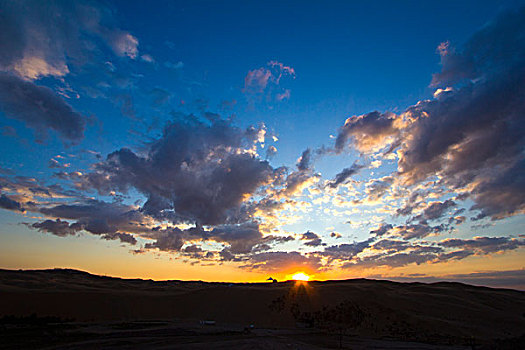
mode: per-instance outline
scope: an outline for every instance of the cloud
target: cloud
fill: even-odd
[[[288,100],[290,98],[291,94],[290,89],[284,89],[286,90],[282,93],[278,93],[276,96],[276,99],[279,101]]]
[[[308,170],[310,169],[312,160],[311,157],[312,157],[310,148],[307,148],[302,154],[297,163],[297,167],[299,171],[303,171]]]
[[[99,42],[104,42],[116,55],[135,59],[138,54],[138,39],[131,34],[118,28],[115,23],[111,9],[102,2],[80,1],[71,2],[65,1],[54,1],[38,2],[22,0],[13,2],[5,1],[0,4],[0,39],[0,70],[14,74],[25,80],[34,80],[48,76],[59,78],[63,77],[69,73],[71,65],[82,64],[88,61],[93,54],[98,54]]]
[[[0,196],[0,208],[6,209],[8,210],[24,212],[25,210],[22,205],[22,204],[6,195],[2,194]]]
[[[47,220],[40,222],[35,223],[30,225],[30,227],[36,229],[41,232],[50,233],[58,236],[63,237],[70,235],[76,235],[76,233],[82,230],[82,225],[78,223],[69,224],[69,222],[60,220],[59,218],[55,220]]]
[[[282,76],[289,76],[295,79],[295,71],[292,67],[284,65],[285,64],[275,61],[268,62],[266,67],[261,67],[257,69],[251,70],[245,75],[243,92],[249,96],[259,96],[268,93],[271,98],[278,101],[282,101],[290,98],[291,93],[290,89],[278,89]]]
[[[197,223],[201,225],[214,225],[246,222],[248,206],[243,205],[257,189],[269,183],[273,175],[273,170],[268,162],[257,157],[251,150],[254,143],[259,141],[257,134],[251,130],[242,130],[219,118],[208,124],[197,120],[175,120],[166,126],[162,137],[152,143],[146,155],[139,155],[128,149],[124,148],[109,154],[106,161],[94,165],[94,171],[82,177],[81,184],[84,188],[93,188],[104,194],[114,191],[126,192],[133,187],[148,198],[142,209],[145,214],[151,215],[159,219],[168,219],[175,222]]]
[[[394,253],[398,251],[402,251],[407,249],[410,244],[410,243],[404,240],[398,240],[385,239],[378,241],[373,244],[372,247],[375,250],[381,251],[385,251],[389,253]],[[379,234],[376,236],[380,236]]]
[[[447,210],[452,207],[456,206],[456,204],[453,200],[449,199],[443,202],[434,202],[429,205],[423,212],[423,218],[429,220],[433,220],[441,218],[446,211]]]
[[[53,65],[47,62],[43,59],[39,57],[25,57],[18,62],[14,64],[13,69],[17,74],[19,76],[27,80],[35,80],[41,77],[46,76],[62,77],[69,73],[69,69],[67,65],[62,62],[58,62]]]
[[[525,169],[525,158],[523,151],[525,144],[525,103],[523,97],[525,93],[525,8],[501,15],[466,42],[461,49],[455,49],[449,44],[442,44],[439,49],[442,59],[442,71],[434,76],[432,84],[438,86],[455,85],[436,99],[421,101],[400,114],[375,112],[348,118],[338,134],[335,145],[335,152],[341,152],[349,143],[365,154],[383,151],[384,155],[395,151],[398,160],[398,175],[405,186],[415,185],[436,176],[441,179],[436,185],[470,194],[475,203],[472,209],[480,211],[480,218],[488,216],[495,220],[525,212],[525,180],[521,175]]]
[[[270,159],[271,158],[277,154],[277,149],[276,147],[272,145],[273,146],[269,146],[266,152],[266,159]]]
[[[162,251],[179,251],[184,244],[184,241],[181,229],[170,229],[161,231],[154,242],[145,244],[145,249],[154,249],[156,248]]]
[[[287,66],[280,62],[276,61],[270,61],[267,65],[273,68],[277,68],[278,72],[278,75],[275,82],[279,83],[282,76],[285,75],[289,75],[293,77],[295,77],[295,70],[291,66]]]
[[[55,169],[67,168],[71,165],[69,163],[63,164],[62,164],[58,161],[57,160],[52,158],[52,159],[49,160],[48,164],[48,168]]]
[[[439,244],[440,246],[448,248],[460,248],[463,250],[471,251],[477,254],[486,254],[500,252],[508,250],[515,250],[521,246],[525,245],[525,241],[521,239],[508,237],[475,237],[472,239],[459,239],[455,238],[443,240]]]
[[[351,167],[343,169],[343,170],[334,177],[336,178],[327,184],[327,185],[332,188],[336,188],[341,184],[345,182],[348,178],[355,174],[359,172],[359,170],[363,168],[363,166],[356,163],[354,163]]]
[[[370,231],[370,234],[372,234],[378,237],[386,235],[393,227],[391,224],[388,224],[382,223],[377,229]]]
[[[252,270],[261,270],[269,272],[280,271],[294,268],[297,269],[305,269],[317,271],[321,266],[319,257],[302,255],[298,252],[266,252],[264,253],[255,254],[249,257],[251,258],[241,267]]]
[[[15,176],[10,178],[6,177],[0,177],[0,188],[9,198],[18,202],[28,210],[32,210],[42,200],[46,200],[53,199],[58,201],[67,198],[78,196],[80,193],[69,190],[64,190],[61,186],[56,184],[52,185],[48,185],[34,178],[19,176]]]
[[[355,245],[347,248],[352,254],[348,256],[341,254],[337,255],[331,254],[333,258],[343,262],[343,268],[348,268],[361,267],[370,268],[382,266],[395,267],[400,267],[412,264],[435,263],[440,263],[455,260],[461,260],[473,255],[483,256],[495,253],[499,253],[518,249],[525,244],[524,239],[509,237],[476,237],[473,239],[446,239],[436,243],[430,242],[411,243],[404,240],[383,239],[372,243],[373,239],[358,243],[359,248]],[[368,248],[373,248],[364,255],[358,255]]]
[[[330,237],[338,239],[342,238],[342,235],[339,233],[335,232],[331,232],[330,235]]]
[[[300,239],[306,241],[305,245],[314,247],[324,245],[320,236],[311,231],[307,231],[302,235]]]
[[[141,235],[155,241],[144,244],[144,249],[157,249],[162,251],[175,252],[180,252],[183,246],[189,242],[207,242],[211,244],[218,243],[223,247],[220,255],[223,260],[231,260],[238,261],[245,260],[255,253],[272,248],[271,244],[277,243],[281,243],[293,240],[292,236],[263,236],[258,222],[246,222],[238,225],[219,225],[206,230],[199,226],[191,227],[187,229],[181,229],[176,227],[172,227],[165,229],[161,229],[154,227]],[[208,249],[204,250],[200,248],[199,252],[214,253]],[[183,251],[188,252],[187,247]]]
[[[272,75],[271,71],[263,67],[249,71],[245,77],[244,90],[245,92],[260,93],[265,90]]]
[[[380,200],[387,192],[391,187],[395,180],[393,176],[386,176],[379,179],[375,179],[368,183],[366,186],[365,192],[367,197],[365,198],[369,201],[372,202]]]
[[[108,35],[108,42],[114,51],[118,56],[126,56],[132,59],[136,58],[138,54],[138,39],[129,33],[118,30],[114,31]],[[146,61],[151,62],[151,56],[147,55],[142,55],[143,59]]]
[[[354,242],[349,244],[343,244],[330,246],[325,248],[323,252],[319,253],[321,255],[329,258],[329,260],[339,260],[348,261],[355,257],[360,253],[371,246],[371,243],[375,240],[372,238],[366,240],[358,242]]]
[[[342,152],[349,141],[353,142],[359,151],[366,152],[377,150],[377,147],[383,148],[386,142],[398,134],[399,130],[396,126],[396,115],[392,113],[379,113],[378,111],[358,116],[354,116],[347,119],[339,131],[335,143],[335,151],[338,153]]]
[[[251,252],[256,245],[262,242],[262,233],[260,232],[258,223],[252,222],[248,222],[240,225],[223,225],[216,227],[204,236],[208,239],[212,239],[219,242],[226,242],[229,246],[228,251],[232,254],[247,254]]]
[[[45,137],[48,129],[54,130],[62,139],[74,142],[78,142],[83,138],[86,122],[85,118],[76,112],[50,89],[46,87],[36,85],[11,75],[0,73],[0,110],[9,117],[22,121],[29,127],[34,128],[39,137]]]
[[[138,244],[137,243],[137,241],[134,235],[127,233],[116,232],[114,233],[106,234],[101,237],[102,239],[111,240],[120,240],[120,242],[125,243],[132,245]]]
[[[392,229],[391,232],[393,235],[402,237],[405,239],[417,239],[426,237],[433,234],[437,234],[443,232],[447,227],[443,224],[436,226],[430,226],[426,224],[418,223],[420,224],[403,225],[397,226]]]
[[[111,67],[111,85],[102,82],[108,86],[122,86],[122,81],[129,82],[129,78],[118,76],[114,67],[107,59],[109,49],[109,54],[135,59],[138,54],[138,39],[131,34],[118,28],[111,8],[105,2],[85,1],[38,1],[23,0],[14,2],[4,1],[0,2],[0,110],[8,116],[23,121],[29,127],[35,129],[38,142],[47,136],[47,128],[57,131],[62,139],[76,143],[82,139],[86,122],[82,117],[50,89],[31,83],[37,80],[48,77],[56,78],[56,89],[59,94],[67,98],[80,96],[65,80],[71,72],[77,77],[87,72],[91,81],[98,78],[93,74],[93,69],[103,75],[106,69],[100,69],[104,62]],[[104,94],[93,87],[82,89],[92,96],[100,96]]]
[[[479,31],[460,49],[453,47],[450,42],[444,42],[437,48],[441,58],[442,71],[433,76],[432,85],[448,86],[466,80],[473,80],[487,75],[498,74],[509,65],[513,66],[522,64],[522,51],[525,46],[525,37],[522,33],[525,28],[523,21],[525,14],[525,6],[513,11],[505,12],[486,25]]]
[[[34,228],[44,232],[49,232],[61,236],[69,234],[73,234],[78,231],[83,230],[96,235],[100,235],[105,239],[119,239],[123,242],[135,244],[136,240],[128,233],[137,233],[149,231],[149,228],[143,226],[144,216],[134,207],[118,203],[112,203],[95,200],[88,200],[77,204],[61,204],[53,206],[44,206],[38,210],[43,214],[57,218],[55,221],[48,220],[30,225]],[[71,224],[60,219],[74,220],[75,222]]]

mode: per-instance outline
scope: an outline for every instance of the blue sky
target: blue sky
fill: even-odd
[[[249,273],[277,273],[302,268],[323,277],[363,275],[403,276],[415,272],[432,277],[503,270],[516,271],[522,281],[524,188],[519,172],[523,164],[523,101],[519,99],[520,64],[524,51],[521,1],[369,2],[221,2],[207,1],[103,2],[1,2],[3,25],[0,96],[2,185],[1,189],[0,238],[4,246],[19,249],[19,258],[0,261],[4,267],[44,267],[57,262],[20,264],[29,252],[21,242],[32,235],[43,237],[42,250],[55,240],[91,237],[86,246],[95,251],[108,243],[123,256],[160,257],[179,263],[170,278],[187,264],[234,266],[229,278],[250,279]],[[89,263],[65,259],[68,265],[93,270]]]

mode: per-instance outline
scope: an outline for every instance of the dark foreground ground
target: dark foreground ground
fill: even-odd
[[[238,284],[168,281],[130,280],[98,276],[74,270],[0,271],[0,349],[300,349],[322,349],[326,348],[367,349],[525,349],[525,292],[478,287],[455,283],[400,283],[359,279],[342,281],[311,282],[307,284],[288,282],[265,284]],[[208,326],[200,321],[213,321]]]
[[[387,339],[376,339],[322,332],[311,329],[254,329],[247,332],[242,327],[230,325],[220,325],[210,326],[178,321],[149,321],[95,323],[71,323],[40,325],[10,326],[8,331],[2,332],[2,349],[127,349],[133,348],[144,349],[282,349],[324,349],[328,348],[361,349],[421,349],[425,350],[444,349],[471,349],[471,346],[452,346],[420,343]]]

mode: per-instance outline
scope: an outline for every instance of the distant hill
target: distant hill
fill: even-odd
[[[105,277],[69,269],[49,270],[0,270],[0,318],[6,315],[25,316],[33,314],[85,321],[176,319],[181,320],[213,320],[218,323],[239,324],[254,324],[258,327],[275,328],[311,327],[331,331],[336,330],[367,337],[405,339],[427,342],[464,342],[469,339],[488,341],[496,339],[518,338],[525,333],[525,292],[472,286],[459,283],[442,282],[429,284],[419,283],[402,283],[376,280],[358,279],[339,281],[310,282],[299,285],[292,281],[275,283],[210,283],[195,281],[159,281]]]

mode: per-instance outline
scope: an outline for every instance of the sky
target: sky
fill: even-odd
[[[221,281],[263,281],[270,276],[281,280],[300,270],[322,280],[364,277],[411,281],[449,280],[498,287],[525,289],[525,6],[524,1],[372,1],[368,2],[334,1],[19,1],[0,1],[0,264],[0,268],[17,269],[66,267],[119,277]]]

